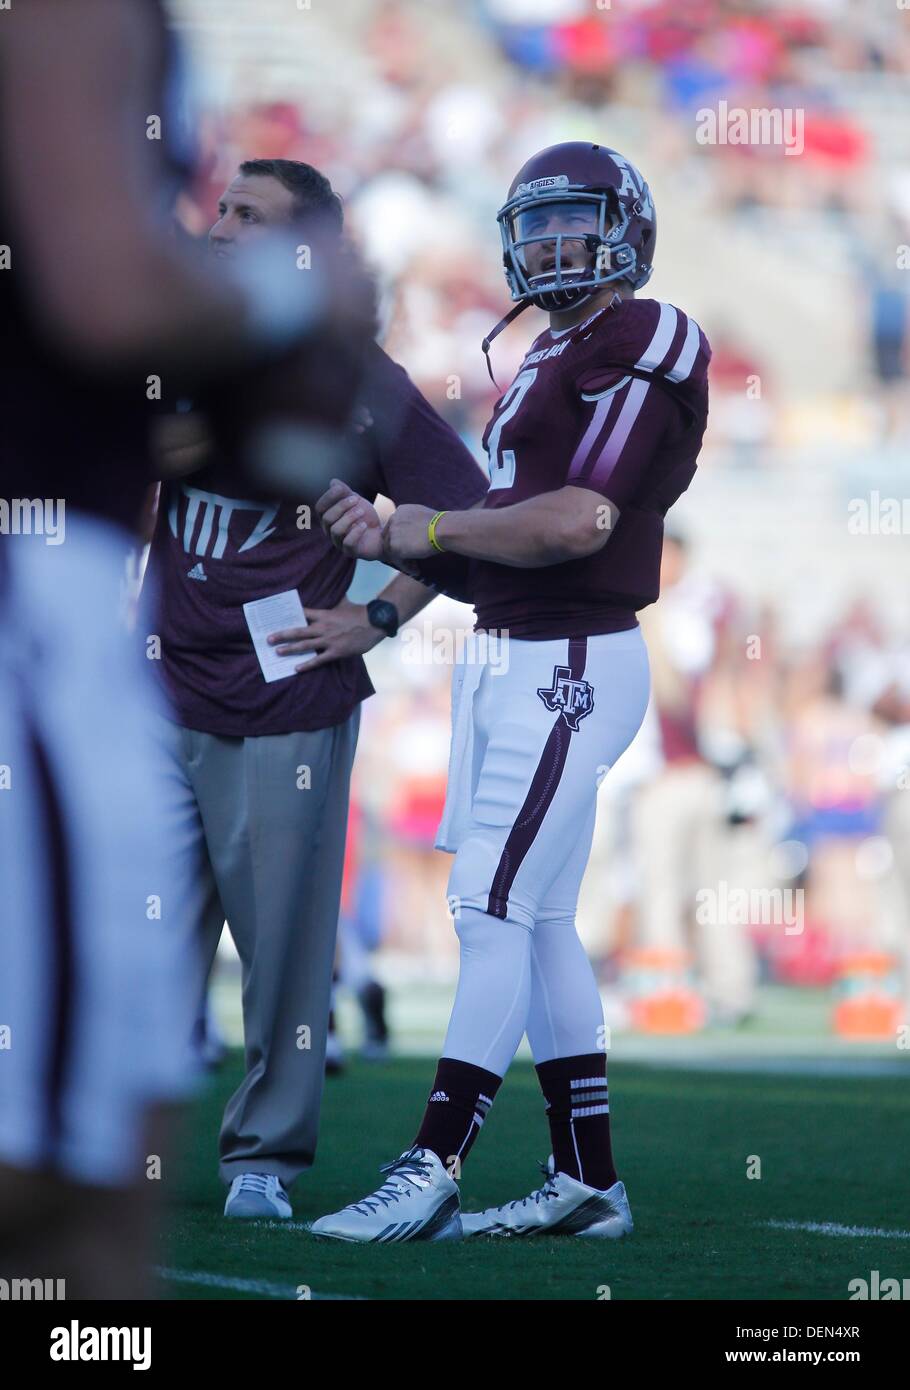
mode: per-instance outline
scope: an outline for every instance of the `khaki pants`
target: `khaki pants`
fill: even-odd
[[[203,890],[194,929],[203,948],[196,998],[202,1003],[208,974],[226,918],[241,960],[246,1076],[226,1107],[220,1138],[220,1176],[227,1183],[244,1171],[277,1174],[287,1186],[314,1160],[323,1087],[325,1050],[348,813],[349,784],[359,726],[359,708],[345,722],[324,730],[247,738],[212,735],[168,724],[164,731],[171,795],[170,807],[184,852],[202,875]]]

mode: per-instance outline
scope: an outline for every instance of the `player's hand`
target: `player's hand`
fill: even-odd
[[[383,555],[382,525],[378,514],[373,506],[341,480],[333,478],[331,484],[315,505],[323,530],[337,549],[356,559],[381,560]]]
[[[385,635],[369,623],[365,605],[352,604],[346,597],[334,608],[326,610],[303,608],[308,626],[272,633],[268,639],[269,644],[278,648],[279,655],[317,653],[296,667],[297,673],[305,673],[345,657],[364,654],[378,644]]]
[[[426,558],[437,553],[429,541],[428,526],[436,512],[431,508],[414,504],[405,504],[397,508],[387,522],[382,532],[384,553],[391,561]]]

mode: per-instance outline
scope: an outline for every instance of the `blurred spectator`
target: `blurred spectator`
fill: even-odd
[[[842,677],[822,653],[813,654],[795,666],[789,674],[786,787],[794,818],[788,836],[808,850],[806,917],[822,923],[837,952],[880,945],[880,922],[877,918],[874,886],[869,882],[877,873],[874,854],[863,859],[862,848],[880,834],[880,797],[872,770],[850,759],[851,749],[875,732],[875,723],[862,708],[845,700]]]
[[[669,536],[664,541],[660,602],[640,615],[652,672],[652,711],[659,727],[663,765],[659,773],[639,789],[633,814],[633,830],[639,889],[638,943],[647,950],[683,952],[694,948],[704,992],[716,1020],[736,1023],[751,1012],[756,968],[746,922],[729,920],[726,913],[696,913],[696,896],[701,890],[722,897],[721,880],[730,887],[742,888],[740,866],[735,863],[726,815],[724,782],[720,772],[703,754],[699,744],[698,717],[700,689],[716,655],[718,596],[688,569],[686,547],[679,537]]]

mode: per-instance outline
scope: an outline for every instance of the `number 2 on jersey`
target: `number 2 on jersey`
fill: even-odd
[[[490,489],[510,488],[514,482],[516,463],[514,451],[509,449],[500,451],[500,440],[503,426],[515,416],[527,392],[536,378],[539,369],[535,367],[519,373],[503,397],[499,413],[490,431],[488,442]]]

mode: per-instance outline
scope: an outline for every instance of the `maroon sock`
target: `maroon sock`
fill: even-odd
[[[605,1053],[598,1053],[555,1059],[537,1065],[536,1069],[546,1101],[556,1172],[562,1172],[600,1190],[607,1189],[617,1181],[611,1146]]]
[[[413,1144],[434,1151],[452,1176],[458,1176],[452,1167],[460,1167],[471,1148],[501,1083],[501,1078],[482,1068],[459,1060],[442,1058],[439,1063],[420,1129]]]

